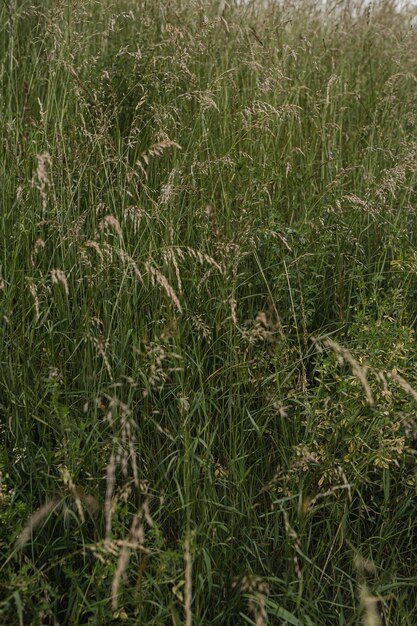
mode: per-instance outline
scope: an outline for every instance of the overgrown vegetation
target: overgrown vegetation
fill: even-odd
[[[410,13],[383,2],[370,9],[339,3],[320,9],[318,2],[225,4],[199,0],[3,0],[0,10],[1,203],[0,286],[0,623],[6,625],[181,625],[290,624],[294,626],[416,624],[417,472],[416,372],[417,272],[417,35]]]

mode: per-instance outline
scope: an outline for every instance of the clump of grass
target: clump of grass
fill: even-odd
[[[413,11],[383,1],[367,7],[360,3],[158,1],[9,0],[0,6],[1,211],[0,223],[0,623],[11,624],[222,624],[381,624],[415,624],[416,466],[416,275],[416,34]]]

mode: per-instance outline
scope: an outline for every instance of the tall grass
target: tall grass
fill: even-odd
[[[417,175],[417,37],[411,12],[385,1],[370,8],[349,3],[250,3],[144,0],[4,0],[0,7],[1,204],[0,209],[0,623],[6,625],[106,624],[159,625],[291,624],[295,626],[416,624],[416,469]]]

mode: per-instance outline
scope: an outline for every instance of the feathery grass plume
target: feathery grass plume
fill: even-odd
[[[360,601],[363,613],[362,620],[363,626],[382,626],[382,623],[378,608],[379,599],[371,594],[366,584],[364,583],[360,585],[359,590]]]
[[[381,617],[379,611],[379,605],[380,599],[372,594],[369,590],[366,580],[368,576],[374,576],[376,573],[376,568],[374,563],[372,560],[363,558],[360,554],[355,554],[354,563],[359,579],[359,598],[362,611],[362,622],[363,626],[382,626]]]
[[[109,377],[112,382],[113,380],[113,375],[107,353],[108,344],[108,340],[106,340],[101,336],[96,337],[95,335],[92,339],[93,344],[97,354],[102,360],[107,371]]]
[[[164,250],[163,258],[166,263],[172,263],[175,272],[178,288],[180,294],[181,296],[183,292],[183,288],[181,278],[180,271],[177,259],[177,257],[172,249]]]
[[[177,295],[165,276],[148,260],[145,265],[147,271],[150,275],[153,283],[159,284],[165,291],[168,297],[171,301],[177,310],[181,313],[182,311],[182,307]]]
[[[175,168],[170,172],[167,182],[162,186],[160,200],[163,204],[168,205],[174,196],[176,190],[174,185],[174,181],[177,171]]]
[[[111,230],[115,232],[122,240],[123,237],[122,230],[120,224],[118,220],[115,216],[111,215],[107,215],[99,222],[99,230],[103,232],[107,230]]]
[[[80,519],[83,524],[85,521],[85,517],[80,495],[80,494],[73,480],[69,471],[66,467],[61,467],[59,468],[64,485],[66,485],[73,496],[77,511]]]
[[[247,323],[248,328],[239,329],[242,339],[251,346],[263,342],[267,342],[271,343],[276,341],[277,333],[280,333],[281,327],[279,322],[275,322],[268,312],[263,311],[259,311],[256,316],[255,320],[248,320]],[[233,307],[233,302],[229,302],[230,306]]]
[[[35,241],[35,242],[31,255],[30,259],[31,261],[31,265],[34,266],[35,264],[36,259],[37,255],[41,249],[42,250],[45,246],[45,243],[43,239],[39,238]]]
[[[119,257],[123,264],[129,268],[133,273],[137,280],[142,284],[144,283],[142,275],[134,259],[125,251],[121,249],[115,249],[114,252]]]
[[[197,249],[194,249],[188,246],[174,246],[170,249],[181,258],[185,258],[187,256],[198,262],[198,263],[202,265],[206,264],[215,268],[221,273],[224,271],[220,264],[211,256]]]
[[[172,148],[176,148],[181,150],[181,146],[176,142],[169,139],[165,139],[153,144],[144,152],[142,154],[140,158],[137,162],[137,164],[144,175],[146,179],[148,175],[146,168],[149,164],[151,159],[161,157],[166,150]]]
[[[113,514],[117,503],[114,497],[114,493],[116,482],[116,473],[119,466],[125,479],[129,476],[129,468],[130,466],[133,483],[138,490],[142,493],[141,485],[137,461],[137,441],[134,431],[137,427],[132,418],[131,411],[127,405],[116,397],[106,397],[108,404],[106,418],[110,425],[121,429],[114,440],[114,449],[111,454],[109,461],[106,468],[106,486],[105,505],[104,509],[105,513],[106,539],[110,539],[112,528],[112,524]],[[149,525],[153,525],[148,510],[146,501],[142,507],[142,513]]]
[[[217,263],[213,257],[198,250],[195,250],[189,247],[172,246],[167,248],[163,251],[163,259],[167,264],[171,263],[173,265],[177,281],[179,294],[182,294],[183,288],[178,260],[182,261],[187,257],[196,261],[201,265],[208,265],[216,269],[221,273],[223,273],[222,267]]]
[[[48,167],[51,167],[52,163],[52,160],[49,152],[45,151],[37,156],[37,168],[32,178],[32,186],[36,188],[39,192],[42,200],[42,209],[44,214],[46,212],[47,204],[47,190],[50,185],[50,180],[48,172]]]
[[[190,318],[193,328],[197,330],[201,337],[210,342],[211,342],[212,338],[212,330],[208,324],[206,323],[201,315],[191,315]]]
[[[230,305],[231,318],[233,322],[237,327],[238,325],[237,310],[237,303],[236,299],[232,296],[231,295],[228,299],[229,307]]]
[[[269,594],[269,586],[267,582],[261,578],[252,574],[241,577],[239,585],[241,591],[248,594],[249,598],[248,603],[248,607],[255,619],[256,626],[267,626],[268,622],[268,618],[266,605],[266,601]],[[234,587],[238,586],[236,581],[233,584]]]
[[[331,87],[339,81],[339,77],[337,75],[333,74],[332,75],[327,83],[326,94],[326,99],[325,103],[327,107],[330,103],[331,95]]]
[[[67,278],[65,273],[63,270],[59,269],[52,269],[51,272],[51,277],[52,283],[57,285],[59,284],[63,287],[64,291],[67,296],[69,295],[69,291]]]
[[[120,412],[121,435],[121,441],[123,448],[121,451],[122,457],[126,465],[129,460],[133,476],[134,484],[139,488],[139,477],[136,457],[137,453],[136,448],[136,439],[134,434],[134,430],[137,426],[131,417],[131,412],[126,405],[118,400],[116,402]],[[127,447],[128,452],[124,452]],[[115,402],[114,398],[111,402]],[[123,471],[127,474],[127,470]]]
[[[207,204],[204,212],[209,219],[210,220],[212,232],[216,238],[220,237],[221,232],[219,228],[215,210],[214,209],[211,204]]]
[[[33,299],[34,303],[36,316],[36,320],[38,320],[40,316],[40,300],[39,300],[37,288],[33,280],[28,277],[26,277],[26,284],[28,285],[29,291]]]
[[[98,256],[103,267],[108,264],[112,260],[113,256],[113,248],[107,246],[99,245],[97,241],[89,240],[84,243],[85,248],[94,250]]]
[[[149,214],[142,208],[134,205],[130,205],[124,210],[123,217],[126,222],[130,222],[133,226],[134,234],[138,234],[140,229],[140,225],[143,218],[150,220],[151,218]]]

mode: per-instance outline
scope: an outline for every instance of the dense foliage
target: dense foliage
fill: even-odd
[[[4,0],[0,7],[0,624],[11,625],[181,625],[290,624],[294,626],[416,624],[417,493],[416,346],[417,298],[417,37],[411,13],[385,2],[370,9],[341,2],[320,8],[318,2],[233,4],[200,0]]]

